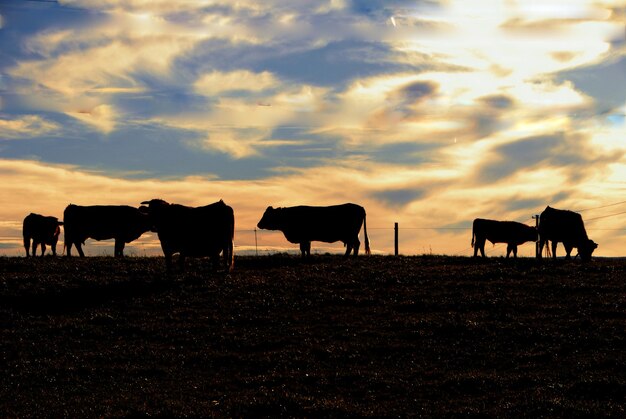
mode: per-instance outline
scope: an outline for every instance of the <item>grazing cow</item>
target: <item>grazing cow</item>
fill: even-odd
[[[471,245],[474,246],[474,258],[480,249],[481,257],[485,257],[484,247],[487,239],[493,244],[498,243],[507,243],[507,252],[506,257],[509,258],[511,251],[516,258],[517,256],[517,246],[529,241],[537,241],[537,229],[518,222],[510,221],[498,221],[478,218],[473,221],[472,238]]]
[[[299,243],[303,258],[310,255],[311,241],[332,242],[342,241],[347,248],[344,256],[349,256],[352,251],[354,256],[358,255],[360,244],[358,236],[362,224],[364,228],[365,246],[365,254],[370,254],[369,240],[367,235],[366,222],[366,213],[364,208],[356,204],[346,203],[346,204],[324,207],[300,206],[284,208],[278,208],[268,207],[258,225],[259,229],[278,230],[282,231],[286,239],[292,243]]]
[[[64,212],[65,243],[67,250],[67,256],[71,256],[72,245],[76,246],[80,256],[84,257],[82,246],[87,238],[99,240],[115,239],[114,256],[122,257],[125,244],[136,240],[144,233],[152,229],[151,219],[145,214],[141,213],[139,209],[129,206],[81,206],[70,204]]]
[[[171,273],[171,263],[173,254],[179,253],[179,264],[182,271],[185,256],[196,257],[210,256],[215,266],[219,264],[219,254],[223,253],[224,267],[230,271],[233,269],[234,259],[233,245],[234,235],[234,210],[222,201],[200,207],[190,207],[177,204],[171,204],[160,199],[154,199],[141,203],[147,206],[147,212],[150,216],[156,229],[165,258],[167,271]]]
[[[593,252],[598,246],[594,241],[588,238],[581,215],[572,211],[555,209],[547,206],[545,210],[541,213],[539,221],[539,234],[540,240],[539,257],[541,257],[541,252],[548,241],[552,241],[552,256],[556,259],[556,251],[558,243],[562,242],[566,251],[566,259],[570,259],[570,255],[573,248],[577,248],[582,260],[586,261],[590,260]]]
[[[59,221],[56,217],[39,215],[31,212],[23,221],[23,240],[27,258],[29,255],[30,244],[32,238],[32,256],[36,256],[36,250],[39,244],[41,244],[41,257],[45,254],[46,244],[51,246],[52,252],[56,257],[56,246],[60,232],[60,227],[64,223]]]

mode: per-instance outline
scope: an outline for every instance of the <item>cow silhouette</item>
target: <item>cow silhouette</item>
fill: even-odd
[[[80,206],[71,204],[66,207],[64,214],[65,242],[67,251],[66,255],[71,257],[71,247],[75,246],[80,256],[84,257],[82,246],[88,238],[99,240],[115,239],[114,256],[122,257],[125,244],[136,240],[144,233],[152,229],[152,225],[148,216],[140,212],[138,208],[123,205],[119,206],[113,205]]]
[[[570,259],[570,255],[573,248],[577,248],[581,259],[585,261],[590,261],[593,251],[599,246],[593,240],[589,239],[581,215],[573,211],[556,209],[549,206],[540,214],[539,223],[539,229],[540,245],[538,257],[540,258],[544,245],[547,245],[548,241],[552,241],[552,257],[556,258],[557,243],[562,242],[566,251],[566,259]]]
[[[160,199],[153,199],[142,203],[144,212],[148,214],[157,232],[165,258],[167,271],[171,272],[172,255],[179,253],[179,264],[181,271],[184,267],[184,260],[186,256],[195,257],[209,256],[216,266],[219,262],[219,254],[223,253],[224,267],[229,271],[233,269],[234,263],[233,241],[234,237],[234,210],[221,200],[209,205],[198,207],[192,207],[176,204],[172,204]]]
[[[517,246],[529,241],[537,241],[537,229],[515,221],[500,221],[476,218],[473,223],[471,244],[474,248],[474,256],[475,258],[479,250],[483,258],[485,255],[484,247],[487,240],[494,244],[497,243],[507,243],[507,250],[506,257],[508,258],[512,252],[514,257],[517,257]]]
[[[318,241],[330,243],[340,241],[346,246],[345,256],[349,256],[352,252],[354,256],[358,255],[360,244],[358,236],[362,225],[364,229],[365,247],[366,254],[370,254],[370,249],[366,226],[366,213],[364,208],[351,202],[342,205],[326,206],[299,206],[283,208],[268,207],[257,225],[260,229],[277,230],[282,231],[285,237],[289,242],[299,244],[301,252],[303,258],[310,256],[311,242]]]
[[[45,255],[46,245],[51,245],[52,254],[56,256],[56,246],[60,232],[60,226],[64,224],[55,217],[31,213],[23,220],[23,242],[26,253],[26,257],[29,257],[29,250],[32,242],[32,256],[36,256],[37,247],[41,244],[41,256]]]

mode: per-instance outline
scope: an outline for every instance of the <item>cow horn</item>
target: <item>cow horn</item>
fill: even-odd
[[[149,205],[151,201],[144,201],[140,203],[142,204],[140,205]]]

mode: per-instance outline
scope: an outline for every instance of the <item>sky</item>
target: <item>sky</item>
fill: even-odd
[[[400,223],[400,253],[470,255],[471,225],[475,217],[528,223],[548,205],[581,212],[590,237],[599,244],[595,256],[625,256],[626,229],[626,0],[350,0],[288,1],[266,0],[0,0],[0,255],[22,255],[22,219],[31,212],[60,217],[68,203],[83,205],[133,205],[154,198],[197,207],[222,199],[234,208],[236,219],[236,252],[298,250],[276,232],[253,231],[267,206],[359,204],[366,208],[368,233],[374,253],[393,253],[393,223]],[[146,234],[126,250],[130,255],[159,254],[156,235]],[[87,255],[112,254],[112,242],[88,242]],[[313,251],[343,251],[342,246],[313,243]],[[534,256],[534,244],[520,246],[520,255]],[[487,248],[491,256],[504,254],[506,245]]]

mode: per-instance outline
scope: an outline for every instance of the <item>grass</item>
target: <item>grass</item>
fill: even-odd
[[[337,256],[315,256],[309,263],[288,255],[237,258],[233,274],[214,273],[206,260],[190,260],[186,270],[166,277],[163,258],[0,258],[0,348],[4,374],[0,374],[0,411],[4,417],[56,416],[88,417],[207,416],[438,416],[559,417],[588,416],[623,417],[626,413],[626,358],[626,261],[605,259],[587,263],[529,259],[507,260],[500,258],[481,260],[459,257],[364,257],[346,260]]]

